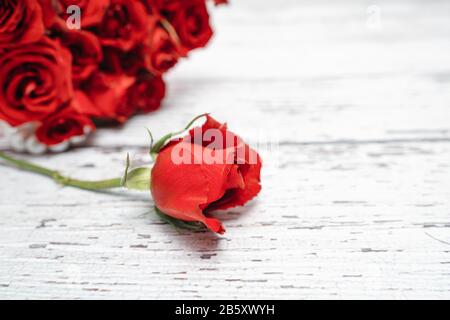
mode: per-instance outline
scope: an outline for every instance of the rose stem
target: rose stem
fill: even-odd
[[[118,188],[122,187],[122,178],[118,178],[105,180],[93,181],[89,181],[74,179],[62,175],[57,171],[46,168],[29,162],[24,160],[20,160],[12,157],[0,151],[0,157],[8,163],[22,170],[31,172],[39,174],[50,178],[62,185],[67,186],[73,187],[86,190],[102,190],[107,189]]]

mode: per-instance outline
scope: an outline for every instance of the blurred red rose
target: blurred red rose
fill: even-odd
[[[145,70],[145,60],[144,55],[145,53],[141,45],[138,46],[127,52],[125,52],[119,49],[111,47],[103,47],[103,53],[104,59],[101,65],[102,69],[103,70],[108,73],[119,74],[125,74],[129,75],[134,76],[141,70]]]
[[[165,84],[161,77],[155,77],[146,74],[146,75],[138,77],[136,82],[128,89],[126,96],[126,103],[129,107],[126,109],[132,109],[133,106],[140,112],[146,113],[151,112],[156,110],[160,107],[162,99],[164,98],[166,89]]]
[[[111,0],[110,4],[107,8],[102,20],[98,28],[98,35],[102,45],[114,47],[126,51],[131,49],[138,44],[142,42],[148,33],[149,21],[144,5],[140,2],[127,0]]]
[[[181,4],[183,0],[142,0],[145,1],[148,5],[149,6],[157,8],[157,10],[161,11],[174,10],[178,8]],[[189,0],[185,2],[188,2],[192,0]]]
[[[170,10],[167,14],[169,22],[173,25],[181,42],[181,44],[189,50],[205,46],[209,41],[213,34],[209,21],[209,16],[205,1],[206,0],[193,0],[191,1],[178,1],[180,5]]]
[[[44,27],[41,8],[39,4],[36,0],[0,0],[0,48],[29,43],[37,41],[44,35]]]
[[[76,103],[72,103],[72,108],[76,110],[79,113],[90,117],[91,118],[101,118],[101,110],[98,109],[86,93],[80,89],[76,89],[74,93],[74,100],[72,100]]]
[[[95,130],[95,127],[91,120],[86,116],[79,113],[71,107],[67,107],[59,112],[43,120],[41,124],[36,131],[36,136],[39,141],[47,146],[51,146],[59,144],[68,140],[71,138],[84,135],[89,131]]]
[[[228,4],[228,0],[214,0],[215,5]]]
[[[152,16],[158,16],[160,12],[159,12],[161,7],[159,3],[162,0],[140,0],[146,9],[148,14]]]
[[[13,48],[0,56],[0,119],[6,120],[10,125],[15,126],[28,122],[42,119],[54,112],[62,105],[70,100],[73,94],[71,75],[71,56],[69,51],[60,45],[59,41],[54,40],[44,37],[38,42]]]
[[[76,112],[92,118],[124,122],[132,115],[138,112],[146,113],[158,109],[165,94],[165,84],[161,76],[175,65],[181,57],[185,57],[190,49],[205,46],[212,34],[205,0],[0,0],[0,120],[4,120],[14,127],[30,122],[42,123],[41,135],[50,130],[49,119],[55,124],[53,116],[66,117],[68,113],[61,113],[70,105],[72,119]],[[70,30],[66,20],[74,14],[66,11],[73,4],[81,9],[80,19],[82,30]],[[216,4],[226,0],[215,0]]]
[[[73,31],[69,30],[61,35],[61,41],[64,46],[69,49],[72,55],[72,78],[75,85],[76,85],[90,77],[97,69],[102,60],[102,50],[99,41],[95,35],[87,31]]]
[[[151,28],[151,33],[144,45],[145,54],[144,55],[146,68],[152,73],[156,75],[160,75],[175,66],[181,56],[184,54],[173,38],[165,28],[161,25],[159,21],[154,21],[154,27]]]
[[[89,99],[79,103],[84,103],[84,105],[79,108],[86,114],[98,118],[106,120],[112,120],[121,123],[125,122],[129,117],[135,113],[136,107],[125,103],[126,96],[128,89],[135,83],[135,78],[125,75],[119,75],[103,73],[100,72],[95,74],[86,86],[86,88],[84,92]]]
[[[62,29],[66,28],[65,26],[65,22],[59,15],[58,17],[58,12],[62,11],[60,5],[57,1],[51,0],[37,0],[41,7],[42,11],[42,18],[45,28],[50,30],[55,27],[58,29]]]
[[[156,207],[164,213],[174,218],[185,221],[196,221],[204,223],[211,230],[218,233],[224,233],[224,229],[219,220],[205,216],[204,213],[212,210],[225,209],[243,205],[256,196],[261,190],[260,182],[261,160],[257,152],[252,149],[237,136],[227,130],[227,126],[218,122],[207,115],[207,121],[202,127],[190,131],[189,139],[175,140],[168,143],[159,153],[152,171],[151,182],[151,191]],[[213,148],[210,141],[206,136],[211,129],[222,136],[222,142],[216,141]],[[181,151],[191,161],[178,163],[173,157]],[[222,161],[211,161],[204,156],[213,154],[218,155]]]

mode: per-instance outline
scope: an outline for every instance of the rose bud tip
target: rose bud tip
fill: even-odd
[[[225,230],[223,226],[219,220],[212,218],[206,218],[204,224],[212,231],[219,234],[224,234],[225,232]]]

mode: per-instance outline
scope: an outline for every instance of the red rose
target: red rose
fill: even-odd
[[[86,93],[80,89],[74,91],[74,99],[75,103],[72,103],[72,108],[76,110],[79,114],[82,114],[87,116],[91,118],[101,118],[102,116],[102,111],[97,107]]]
[[[179,1],[180,6],[169,12],[168,19],[175,29],[183,46],[190,50],[201,47],[204,47],[210,40],[213,34],[209,21],[209,16],[205,1],[206,0],[194,0],[190,1]]]
[[[218,6],[216,5],[228,4],[228,0],[214,0],[215,5]]]
[[[71,78],[71,57],[70,52],[61,46],[59,42],[45,37],[38,42],[13,48],[0,56],[0,119],[4,119],[14,127],[30,121],[41,120],[57,110],[60,106],[69,101],[73,94]]]
[[[156,21],[150,35],[147,39],[145,46],[146,54],[144,55],[146,68],[155,75],[160,75],[175,66],[182,54],[174,39],[170,35],[167,30],[160,25],[158,21]]]
[[[130,76],[101,73],[96,73],[88,83],[84,92],[89,99],[81,102],[85,104],[79,108],[87,115],[107,120],[112,120],[123,123],[136,112],[136,106],[125,104],[127,91],[135,82],[135,78]]]
[[[71,138],[85,135],[89,130],[91,131],[95,129],[94,125],[89,118],[76,112],[73,108],[69,107],[43,120],[41,124],[36,131],[36,136],[39,141],[48,146],[56,145],[66,141]]]
[[[60,6],[58,2],[51,0],[37,0],[41,6],[42,12],[42,18],[45,29],[51,29],[55,28],[60,29],[65,29],[66,27],[65,21],[58,14],[58,12],[62,12],[62,8]]]
[[[150,75],[146,75],[138,78],[136,82],[128,89],[126,96],[126,103],[129,107],[126,109],[131,109],[133,105],[138,111],[146,113],[151,112],[156,110],[161,106],[161,102],[165,95],[165,84],[161,77],[154,77]]]
[[[98,35],[102,45],[114,47],[122,50],[127,51],[143,41],[147,34],[149,22],[147,14],[144,6],[141,2],[126,0],[111,0],[111,3],[108,7],[105,13],[102,21],[98,28]]]
[[[174,10],[178,8],[183,0],[144,0],[142,1],[146,2],[149,7],[153,7],[161,11]],[[192,0],[188,0],[188,2],[190,1]]]
[[[159,15],[159,11],[161,7],[159,3],[161,0],[140,0],[143,4],[146,9],[148,14],[152,16],[156,16]],[[164,1],[166,0],[163,0]]]
[[[125,52],[119,49],[111,47],[103,47],[104,56],[104,60],[102,61],[101,68],[106,72],[116,74],[122,74],[124,73],[128,75],[135,76],[142,69],[143,71],[146,67],[145,66],[144,52],[141,45],[127,52]]]
[[[0,48],[29,43],[37,41],[44,35],[44,27],[41,8],[39,4],[36,0],[0,0]]]
[[[214,232],[221,233],[225,231],[219,220],[205,216],[204,213],[212,210],[225,209],[243,205],[257,195],[261,189],[260,182],[261,160],[257,152],[253,150],[237,136],[227,130],[226,125],[220,123],[208,116],[206,122],[202,128],[193,129],[188,137],[182,140],[175,140],[168,143],[159,153],[152,171],[151,190],[156,207],[164,213],[174,218],[185,221],[197,221],[203,223]],[[207,137],[212,131],[214,134],[213,147],[209,141],[212,137]],[[180,162],[177,158],[180,154],[189,162]],[[219,141],[218,134],[224,139]]]
[[[97,38],[94,34],[86,31],[67,31],[61,35],[61,43],[72,52],[72,78],[75,84],[77,84],[88,78],[97,70],[98,66],[102,60],[102,52],[101,47]]]

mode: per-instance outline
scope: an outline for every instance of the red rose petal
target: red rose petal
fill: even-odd
[[[239,166],[237,165],[233,165],[228,176],[226,184],[226,189],[232,189],[237,188],[244,189],[245,187],[245,183],[244,179],[242,175],[239,171]]]
[[[225,230],[221,222],[218,220],[214,218],[206,218],[205,222],[204,222],[207,227],[212,231],[219,234],[224,234],[225,232]]]
[[[200,205],[208,201],[208,184],[201,165],[197,164],[174,164],[172,160],[172,151],[176,144],[160,153],[154,166],[152,171],[151,190],[153,198],[157,207],[166,214],[175,218],[186,221],[197,221],[204,222],[205,218],[201,212]]]

